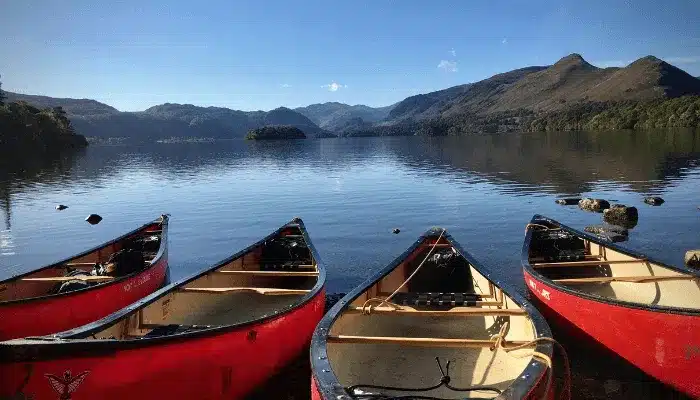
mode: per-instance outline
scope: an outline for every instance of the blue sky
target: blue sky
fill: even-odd
[[[468,0],[398,1],[226,0],[212,1],[154,0],[146,1],[3,0],[0,21],[0,70],[4,90],[61,97],[93,98],[129,112],[168,102],[223,106],[242,110],[269,109],[282,105],[292,107],[330,101],[377,106],[388,105],[408,96],[483,79],[494,74],[525,66],[550,64],[569,53],[578,52],[596,66],[618,66],[652,53],[695,75],[700,75],[700,1],[662,0],[493,1]]]

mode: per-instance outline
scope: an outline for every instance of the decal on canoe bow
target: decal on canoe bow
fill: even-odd
[[[137,281],[133,282],[126,283],[123,287],[124,291],[127,292],[142,285],[148,281],[149,281],[151,276],[149,272],[148,274],[146,274],[141,277],[139,277]]]
[[[52,387],[57,394],[59,394],[59,400],[71,400],[71,394],[75,392],[83,381],[90,371],[85,371],[73,376],[70,370],[66,370],[61,377],[51,374],[45,374],[45,376],[49,381]]]
[[[548,300],[551,300],[550,292],[544,289],[542,289],[541,292],[540,292],[543,297]]]

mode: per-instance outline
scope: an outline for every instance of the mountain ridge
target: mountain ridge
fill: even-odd
[[[523,123],[549,114],[561,116],[576,108],[584,108],[588,113],[604,111],[605,105],[614,105],[621,102],[644,102],[700,95],[700,79],[654,56],[642,57],[624,67],[601,68],[588,63],[579,53],[571,53],[550,65],[525,67],[497,74],[483,80],[407,97],[403,100],[385,107],[371,107],[360,104],[352,105],[336,102],[317,103],[293,109],[281,107],[268,111],[245,111],[213,106],[205,107],[188,104],[165,103],[137,112],[121,112],[109,105],[88,99],[63,99],[6,92],[9,101],[23,100],[41,107],[63,106],[79,132],[87,136],[109,137],[128,136],[150,140],[166,137],[244,138],[247,131],[267,125],[287,125],[297,127],[311,137],[329,137],[331,131],[342,135],[429,134],[437,133],[462,134],[483,130],[501,130],[528,129]]]

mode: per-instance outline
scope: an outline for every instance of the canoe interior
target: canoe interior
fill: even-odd
[[[577,235],[552,223],[542,221],[534,227],[528,253],[529,263],[537,273],[573,290],[610,299],[645,305],[700,309],[700,280],[698,276],[677,271],[647,260],[620,252]]]
[[[107,284],[115,279],[134,274],[148,267],[156,256],[161,246],[162,234],[162,222],[155,222],[145,226],[124,238],[107,244],[87,254],[72,258],[39,270],[0,282],[0,302],[13,301],[61,294],[88,287]],[[91,272],[98,263],[108,268],[110,258],[114,253],[127,249],[131,249],[138,254],[137,261],[132,258],[121,265],[128,267],[108,272],[101,272],[99,276],[91,276]]]
[[[237,258],[224,263],[196,279],[175,288],[157,300],[137,310],[110,327],[90,337],[96,339],[133,339],[157,337],[252,321],[288,307],[296,302],[313,288],[318,279],[317,265],[297,225],[287,227],[278,235]]]
[[[376,306],[367,314],[361,310],[369,299],[384,299],[398,288],[416,269],[426,256],[439,235],[425,239],[411,254],[390,273],[375,283],[344,309],[330,328],[327,347],[329,361],[338,380],[344,387],[361,384],[406,388],[427,387],[439,383],[440,374],[435,357],[439,357],[444,365],[447,360],[451,360],[450,373],[452,386],[461,387],[484,385],[504,390],[520,375],[531,360],[532,347],[507,353],[499,348],[492,350],[489,341],[503,329],[506,341],[528,342],[538,337],[534,325],[528,315],[503,292],[474,268],[445,238],[441,238],[436,248],[415,276],[391,300],[400,307],[399,311],[376,300],[371,302]],[[488,391],[455,392],[443,387],[420,395],[444,398],[494,398],[496,393]],[[470,345],[452,344],[441,339],[465,339],[476,341]],[[410,392],[381,390],[383,394],[406,395]],[[372,389],[360,389],[368,392]]]

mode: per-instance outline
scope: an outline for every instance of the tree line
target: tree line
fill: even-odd
[[[23,101],[6,103],[6,96],[2,90],[0,81],[0,153],[5,153],[19,151],[56,151],[68,148],[80,148],[88,145],[85,137],[76,133],[64,110],[60,107],[41,109],[35,107]]]

